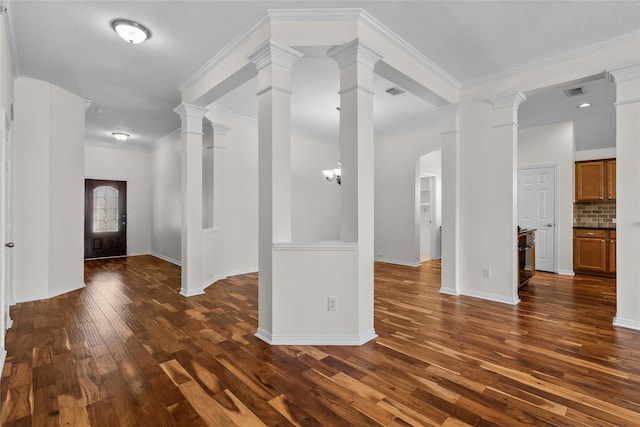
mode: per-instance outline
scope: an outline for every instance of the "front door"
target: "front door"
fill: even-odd
[[[85,179],[85,259],[126,256],[126,228],[127,224],[126,201],[126,182],[122,181],[101,180]]]
[[[555,208],[556,198],[556,170],[554,166],[543,166],[539,167],[526,167],[518,169],[518,225],[523,228],[532,228],[537,230],[535,234],[535,248],[536,258],[535,262],[536,270],[555,272],[556,232]]]

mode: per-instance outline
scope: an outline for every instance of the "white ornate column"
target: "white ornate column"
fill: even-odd
[[[373,289],[374,233],[374,184],[373,69],[377,61],[382,58],[382,54],[362,40],[356,39],[346,44],[330,49],[326,54],[337,61],[340,71],[340,146],[342,167],[341,194],[342,215],[341,222],[341,241],[358,243],[357,285],[358,305],[358,333],[364,340],[376,337],[373,325]]]
[[[640,252],[640,194],[638,190],[640,184],[640,98],[640,63],[608,71],[608,77],[614,79],[616,86],[616,185],[616,219],[617,237],[616,241],[617,275],[617,312],[613,322],[617,326],[621,326],[640,330],[640,264],[637,257]]]
[[[492,97],[488,100],[494,106],[493,123],[494,132],[492,135],[495,139],[494,144],[500,148],[501,158],[494,159],[497,165],[503,165],[494,172],[498,179],[494,184],[494,191],[498,191],[502,195],[501,199],[506,204],[494,207],[497,211],[511,212],[510,220],[501,225],[495,232],[495,237],[508,254],[505,260],[505,265],[501,265],[500,270],[504,273],[494,279],[499,281],[506,280],[504,284],[500,282],[500,288],[511,290],[504,292],[508,302],[515,304],[519,304],[518,287],[517,246],[517,149],[518,109],[521,103],[526,100],[526,96],[521,92]],[[508,169],[506,174],[504,168]]]
[[[269,341],[273,332],[274,283],[273,242],[291,242],[291,209],[290,98],[291,94],[290,87],[291,69],[295,61],[304,55],[300,52],[271,40],[268,40],[246,56],[258,68],[258,107],[259,203],[259,314],[258,337]]]
[[[212,123],[213,141],[213,227],[210,231],[212,235],[211,243],[212,245],[211,252],[214,258],[210,260],[210,265],[207,272],[211,283],[226,277],[224,244],[225,234],[225,196],[224,192],[225,186],[225,181],[227,138],[227,134],[230,129],[221,124],[216,123]]]
[[[181,295],[190,296],[203,293],[202,260],[202,160],[203,134],[203,117],[207,109],[202,107],[183,103],[174,110],[181,118],[181,176],[182,210],[181,259]]]
[[[442,247],[441,287],[440,292],[453,295],[460,295],[459,270],[459,254],[460,250],[459,241],[460,217],[459,213],[460,207],[460,148],[459,117],[463,108],[462,104],[452,104],[441,109],[442,118],[440,122],[440,129],[442,153],[442,234],[441,239]]]

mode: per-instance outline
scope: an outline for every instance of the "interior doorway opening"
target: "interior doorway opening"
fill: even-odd
[[[418,219],[419,251],[420,263],[435,259],[441,259],[441,197],[440,193],[441,161],[441,149],[421,156],[418,165],[418,205],[419,213],[417,219]]]

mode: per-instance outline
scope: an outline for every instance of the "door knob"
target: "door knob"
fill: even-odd
[[[5,244],[5,247],[9,248],[13,248],[15,246],[14,242],[9,242]]]
[[[547,227],[551,227],[554,225],[551,223],[547,223],[546,225]]]

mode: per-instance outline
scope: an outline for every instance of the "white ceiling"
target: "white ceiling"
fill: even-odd
[[[640,36],[640,1],[255,1],[157,1],[59,1],[7,0],[17,75],[46,80],[92,101],[86,117],[86,136],[88,140],[111,142],[111,131],[120,130],[131,134],[130,144],[147,145],[179,128],[179,117],[172,111],[180,102],[178,86],[218,52],[266,9],[293,8],[361,7],[464,85],[505,74],[533,63],[568,54],[599,44]],[[330,60],[311,55],[296,63],[293,76],[292,125],[297,128],[323,134],[330,140],[337,136],[338,68]],[[392,83],[376,76],[375,120],[377,132],[388,132],[422,123],[433,107],[409,93],[394,97],[384,92]],[[218,101],[219,106],[241,116],[256,117],[255,81],[250,81]],[[154,35],[142,45],[129,45],[119,39],[108,25],[113,18],[134,19],[149,27]],[[539,94],[533,94],[521,107],[520,120],[530,124],[549,111],[548,106],[532,108]],[[557,121],[563,112],[559,111],[550,120]],[[637,62],[640,58],[630,58],[630,62]],[[591,149],[593,142],[583,144]]]

